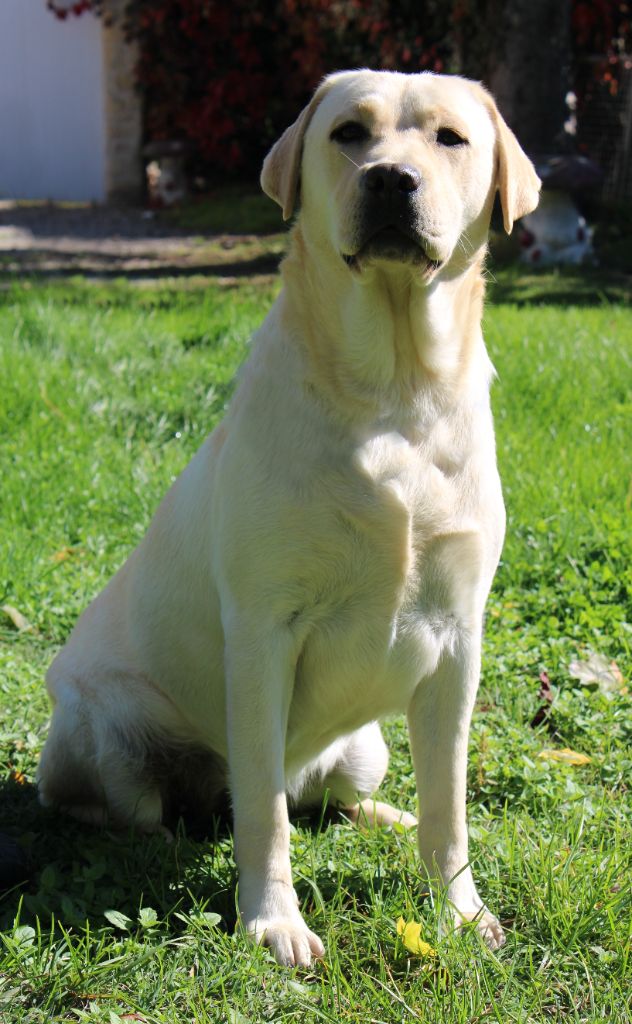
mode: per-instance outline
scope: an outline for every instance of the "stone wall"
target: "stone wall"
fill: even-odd
[[[106,145],[106,164],[105,173],[107,202],[134,203],[142,199],[144,188],[144,169],[141,155],[142,143],[142,103],[140,95],[135,87],[135,70],[137,58],[137,45],[126,40],[119,19],[115,17],[114,25],[104,25],[102,36]],[[113,14],[121,14],[125,0],[112,0]]]

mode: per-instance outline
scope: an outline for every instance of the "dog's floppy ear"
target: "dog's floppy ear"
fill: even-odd
[[[310,102],[302,111],[296,121],[288,128],[274,145],[264,160],[260,181],[263,191],[282,207],[284,221],[292,216],[299,188],[301,160],[304,136],[313,115],[322,98],[327,85],[326,80],[317,90]]]
[[[485,92],[486,104],[494,122],[497,138],[497,185],[500,196],[505,231],[509,234],[515,221],[533,211],[538,205],[541,182],[531,161],[523,151],[515,136],[502,117],[492,97]]]

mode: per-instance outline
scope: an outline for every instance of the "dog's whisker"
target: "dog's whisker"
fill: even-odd
[[[474,246],[466,232],[464,232],[459,239],[459,245],[462,250],[467,257],[473,254],[475,250]]]
[[[360,165],[355,161],[343,150],[341,150],[341,154],[355,167],[359,170],[361,169]]]

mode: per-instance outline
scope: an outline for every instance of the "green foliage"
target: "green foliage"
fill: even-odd
[[[595,301],[592,272],[572,282],[551,274],[520,281],[514,272],[497,271],[496,303],[486,309],[486,338],[500,377],[494,388],[498,450],[508,509],[508,536],[488,610],[482,683],[470,746],[469,799],[474,870],[484,896],[505,922],[509,943],[497,954],[488,953],[473,934],[439,936],[437,907],[422,902],[416,880],[414,835],[394,831],[363,831],[327,815],[297,821],[292,831],[292,856],[301,908],[327,945],[327,961],[308,972],[283,972],[237,934],[231,833],[224,820],[209,821],[205,839],[180,829],[170,845],[160,836],[117,835],[80,825],[37,806],[33,782],[47,724],[44,670],[80,612],[138,541],[163,493],[222,414],[250,337],[269,305],[277,285],[195,285],[188,281],[136,288],[120,281],[106,287],[77,280],[45,286],[25,282],[2,292],[0,436],[0,602],[20,610],[32,628],[21,631],[0,612],[0,748],[2,752],[2,826],[24,846],[32,866],[31,882],[0,901],[0,1020],[3,1024],[241,1022],[434,1022],[438,1024],[629,1021],[631,694],[583,685],[568,666],[592,649],[617,663],[628,686],[631,672],[629,490],[631,454],[628,435],[632,314],[628,303]],[[402,720],[386,725],[392,758],[383,797],[412,810],[416,793]],[[403,950],[395,935],[398,917],[421,922],[421,936],[437,950],[438,969]],[[586,754],[590,763],[574,767],[541,758],[542,750],[564,747]],[[553,696],[539,725],[534,726],[544,672]]]

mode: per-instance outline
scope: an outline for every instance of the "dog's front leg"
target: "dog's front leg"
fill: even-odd
[[[295,640],[286,628],[258,640],[256,633],[242,625],[232,629],[227,644],[227,715],[230,786],[233,806],[235,856],[239,874],[239,906],[243,924],[250,937],[269,946],[279,964],[309,966],[312,956],[323,957],[324,949],[319,938],[308,929],[299,911],[292,880],[289,850],[289,825],[284,764],[287,721],[296,665]]]
[[[496,948],[504,942],[504,935],[498,920],[487,910],[477,892],[469,865],[466,808],[467,751],[470,721],[478,685],[480,669],[480,642],[470,637],[462,642],[457,652],[444,655],[435,673],[417,687],[408,711],[409,730],[418,791],[419,809],[418,843],[423,872],[428,879],[447,886],[447,897],[454,911],[456,925],[475,920],[489,947]]]

